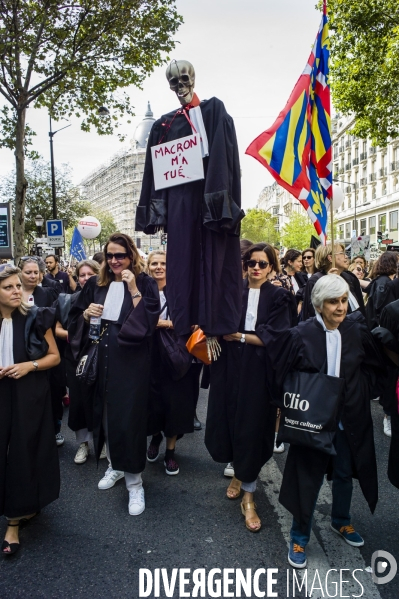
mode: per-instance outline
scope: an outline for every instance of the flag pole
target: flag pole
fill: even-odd
[[[335,268],[335,264],[334,239],[334,217],[333,212],[334,214],[333,203],[333,195],[330,200],[330,213],[331,235],[332,255],[332,267]]]

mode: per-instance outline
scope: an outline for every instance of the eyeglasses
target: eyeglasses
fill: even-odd
[[[106,259],[109,261],[115,258],[115,260],[121,260],[125,259],[128,255],[129,254],[120,252],[116,253],[111,253],[107,252],[106,255]]]
[[[310,256],[303,256],[303,260],[309,260],[313,258],[313,255],[308,255]]]
[[[362,268],[361,267],[357,267],[356,270],[359,272],[364,272]]]
[[[245,266],[252,268],[255,268],[258,263],[261,270],[268,268],[269,264],[267,261],[262,260],[258,261],[254,260],[249,260],[245,262]]]
[[[40,257],[36,256],[25,256],[20,258],[20,262],[31,261],[35,262],[39,262],[41,259]]]

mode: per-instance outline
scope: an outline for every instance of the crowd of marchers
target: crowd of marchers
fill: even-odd
[[[143,476],[146,464],[158,461],[165,437],[163,456],[166,475],[180,474],[176,444],[183,435],[202,428],[195,412],[200,386],[209,390],[204,443],[212,459],[223,464],[224,474],[231,478],[225,494],[231,500],[241,499],[240,508],[249,532],[259,532],[262,523],[254,500],[258,475],[273,453],[288,450],[279,501],[293,515],[288,560],[292,567],[303,568],[307,566],[306,547],[310,537],[314,508],[325,476],[332,481],[331,531],[351,546],[360,547],[365,542],[352,523],[350,512],[354,477],[358,482],[372,513],[379,501],[371,401],[379,401],[383,410],[383,431],[391,440],[388,468],[389,481],[399,489],[399,426],[397,385],[399,370],[399,301],[398,254],[386,251],[371,265],[361,255],[350,262],[341,244],[287,251],[282,259],[277,249],[268,244],[241,240],[242,272],[242,311],[239,329],[218,339],[219,350],[212,360],[201,360],[186,350],[190,335],[182,338],[175,335],[168,305],[165,251],[154,251],[144,261],[130,236],[117,232],[108,239],[103,251],[64,272],[56,256],[20,258],[18,267],[8,263],[0,264],[0,512],[8,520],[1,554],[9,558],[20,549],[19,531],[60,495],[58,448],[65,442],[61,432],[63,405],[68,406],[68,426],[76,434],[75,464],[84,465],[93,449],[97,461],[107,457],[108,466],[97,487],[102,491],[112,488],[120,478],[126,481],[129,515],[138,516],[146,509]],[[192,323],[192,334],[197,333],[197,323]]]

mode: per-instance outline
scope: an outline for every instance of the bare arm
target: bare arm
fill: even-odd
[[[45,338],[49,346],[46,356],[37,360],[38,367],[37,370],[46,370],[57,366],[60,362],[60,357],[56,343],[51,328],[45,333]],[[20,378],[31,372],[36,370],[32,361],[22,363],[11,365],[0,370],[0,378],[7,376],[16,379]]]
[[[249,344],[263,347],[265,345],[264,344],[258,336],[254,334],[245,334],[245,343]],[[232,334],[223,336],[223,338],[227,341],[233,341],[240,342],[242,337],[242,333],[234,333]]]
[[[63,340],[67,340],[68,336],[68,331],[63,328],[61,323],[58,320],[55,327],[55,333],[56,337]]]

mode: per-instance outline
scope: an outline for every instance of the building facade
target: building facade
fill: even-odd
[[[94,215],[96,210],[104,210],[112,215],[118,230],[131,236],[139,249],[147,253],[153,249],[161,249],[161,234],[149,235],[135,231],[135,216],[141,190],[148,137],[155,119],[149,103],[143,120],[136,128],[130,147],[123,149],[112,157],[109,162],[97,168],[80,183],[84,199],[88,201],[93,208]]]
[[[377,231],[381,232],[384,238],[398,242],[399,182],[399,139],[391,140],[385,148],[374,147],[369,140],[360,139],[350,134],[350,130],[353,125],[353,119],[342,118],[339,115],[332,120],[334,180],[343,190],[345,194],[345,199],[342,205],[335,213],[335,218],[338,228],[340,241],[349,243],[354,231],[358,234],[370,235],[370,242],[374,245],[377,241]]]
[[[272,216],[276,218],[276,223],[275,228],[279,231],[288,223],[292,212],[304,212],[304,211],[299,201],[286,190],[275,182],[274,183],[264,188],[260,194],[257,203],[257,208],[269,212]]]

